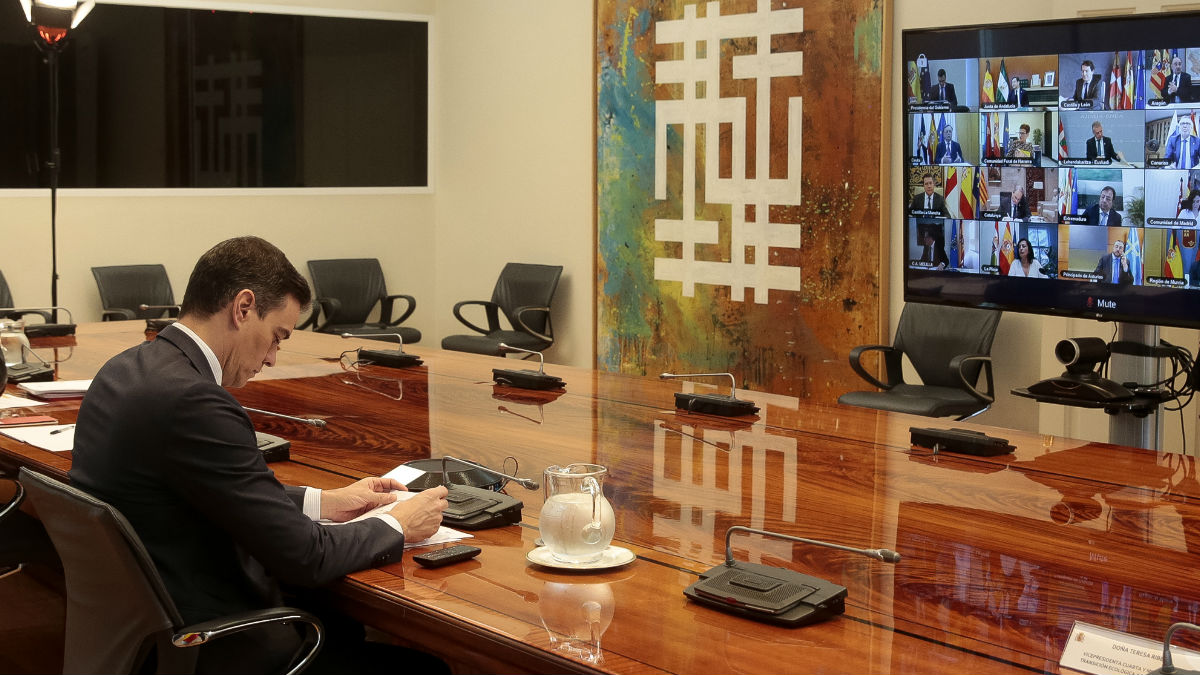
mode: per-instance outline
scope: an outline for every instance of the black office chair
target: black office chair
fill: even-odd
[[[839,397],[839,403],[863,407],[934,417],[955,416],[959,421],[987,410],[995,399],[990,350],[1001,315],[1000,311],[965,308],[908,302],[903,309],[893,346],[871,345],[855,347],[850,353],[850,365],[864,380],[883,390],[849,392]],[[862,366],[861,356],[868,351],[882,351],[887,381],[881,382]],[[924,384],[908,384],[903,381],[902,358],[906,354]],[[986,371],[986,390],[981,391],[976,387],[981,370]]]
[[[50,312],[38,309],[25,309],[15,312],[0,312],[0,318],[7,319],[21,319],[28,315],[41,316],[44,323],[49,323],[53,321]],[[15,308],[16,305],[9,286],[2,272],[0,272],[0,308]]]
[[[91,268],[99,290],[103,311],[101,320],[159,319],[165,314],[170,317],[177,317],[179,312],[165,267],[160,264],[141,264],[137,265],[103,266]],[[141,309],[141,305],[148,305],[149,309]]]
[[[402,294],[387,294],[382,269],[378,260],[374,258],[312,260],[307,263],[314,288],[315,304],[312,314],[299,328],[314,326],[317,332],[337,334],[348,333],[357,335],[369,333],[399,334],[405,344],[417,343],[421,338],[420,330],[399,325],[415,311],[416,302],[414,296]],[[406,303],[406,308],[398,318],[393,319],[395,301],[402,298]],[[368,318],[377,303],[380,307],[379,322],[367,322]],[[373,339],[388,340],[387,336]]]
[[[292,675],[306,668],[323,644],[323,628],[316,616],[290,608],[274,608],[247,612],[186,627],[145,548],[125,518],[111,506],[75,488],[22,467],[20,477],[63,562],[67,594],[66,627],[63,669],[68,673],[140,673],[146,664],[156,663],[158,673],[189,673],[195,669],[197,650],[189,648],[260,625],[279,623],[305,624],[311,645],[287,672]]]
[[[554,341],[550,312],[550,305],[563,270],[562,266],[516,263],[507,263],[497,281],[490,301],[461,301],[452,308],[456,319],[480,335],[451,335],[442,340],[442,349],[490,355],[504,355],[499,345],[503,343],[532,351],[542,351],[550,347]],[[487,328],[474,324],[463,316],[462,309],[469,305],[480,305],[486,310]],[[502,311],[512,329],[504,330],[500,324],[499,316]]]

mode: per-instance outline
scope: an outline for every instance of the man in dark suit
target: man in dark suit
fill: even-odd
[[[1100,193],[1099,202],[1085,210],[1086,225],[1102,225],[1110,227],[1117,227],[1121,225],[1122,219],[1120,213],[1112,209],[1115,199],[1115,189],[1110,186],[1105,186]]]
[[[1163,97],[1167,103],[1186,103],[1193,101],[1191,75],[1183,71],[1183,63],[1181,57],[1176,54],[1171,61],[1171,73],[1168,77]]]
[[[1163,157],[1170,162],[1173,168],[1182,169],[1200,168],[1200,139],[1193,135],[1191,117],[1184,116],[1179,118],[1177,133],[1173,134],[1167,141]]]
[[[1014,104],[1020,107],[1028,107],[1028,92],[1020,86],[1020,79],[1015,76],[1011,78],[1008,98],[1006,102],[1009,104]]]
[[[950,217],[943,196],[935,192],[935,183],[932,175],[927,174],[922,178],[923,191],[914,195],[910,203],[910,211],[935,211],[946,217]]]
[[[929,90],[926,97],[926,101],[945,101],[949,103],[951,110],[957,109],[958,103],[953,83],[946,82],[946,71],[943,69],[939,69],[937,74],[938,82],[930,86]]]
[[[1124,253],[1124,240],[1115,240],[1112,245],[1112,252],[1106,254],[1101,257],[1093,273],[1102,275],[1105,282],[1127,285],[1133,283],[1133,278],[1128,258]]]
[[[178,323],[161,330],[157,337],[113,357],[96,375],[78,413],[70,478],[74,485],[113,505],[128,519],[148,550],[185,622],[194,623],[233,613],[284,604],[279,582],[307,588],[325,584],[356,570],[400,560],[405,540],[418,541],[436,533],[446,504],[444,487],[423,492],[378,516],[338,526],[318,524],[320,518],[342,523],[397,498],[389,492],[404,487],[392,479],[367,478],[342,488],[324,491],[282,485],[263,460],[248,413],[224,387],[241,387],[264,366],[273,366],[281,341],[289,337],[303,308],[312,300],[308,285],[279,249],[254,236],[223,241],[201,257],[188,282]],[[200,647],[198,670],[248,672],[283,668],[301,640],[293,627],[278,625],[237,634]]]
[[[1097,120],[1092,123],[1092,130],[1093,136],[1087,140],[1087,160],[1106,159],[1111,160],[1119,158],[1119,154],[1115,149],[1110,138],[1103,135],[1103,127],[1101,121]]]
[[[1003,219],[1010,220],[1028,220],[1030,217],[1030,212],[1023,186],[1017,185],[1008,197],[1001,198],[1000,214]]]
[[[1087,101],[1092,101],[1093,109],[1104,109],[1104,100],[1102,92],[1102,76],[1094,73],[1094,63],[1089,60],[1084,60],[1081,65],[1081,78],[1077,80],[1072,100],[1080,102]]]
[[[962,152],[960,144],[954,140],[953,131],[953,127],[948,125],[943,128],[941,139],[937,145],[935,161],[939,164],[948,164],[961,163],[965,162]]]

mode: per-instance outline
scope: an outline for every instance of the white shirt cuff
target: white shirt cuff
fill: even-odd
[[[321,490],[311,487],[305,486],[305,491],[302,508],[303,513],[313,521],[317,521],[321,519]]]
[[[377,514],[370,517],[381,519],[403,536],[404,534],[402,527],[397,519],[385,513],[383,514]]]

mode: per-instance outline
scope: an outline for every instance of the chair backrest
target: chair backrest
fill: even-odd
[[[159,671],[164,673],[164,666],[193,670],[197,650],[169,648],[171,632],[184,624],[146,549],[126,519],[113,506],[61,482],[22,467],[19,478],[62,559],[67,595],[64,673],[128,673],[136,670],[152,647],[158,646]]]
[[[365,322],[375,305],[386,293],[383,273],[378,259],[371,258],[308,260],[308,267],[314,288],[314,298],[336,298],[341,305],[335,316],[325,316],[325,322],[332,324],[361,324]]]
[[[11,291],[3,274],[0,270],[0,308],[7,307],[14,307],[15,305]]]
[[[132,311],[138,319],[160,318],[169,310],[159,309],[139,310],[139,304],[162,306],[176,305],[169,279],[164,266],[160,264],[142,264],[138,265],[105,266],[92,268],[104,309],[126,309]]]
[[[511,325],[517,326],[515,310],[521,307],[532,306],[540,306],[549,307],[564,267],[538,264],[508,263],[503,269],[496,284],[491,300],[501,308]],[[541,312],[528,312],[522,316],[522,320],[532,329],[540,333],[548,334],[549,314]]]
[[[967,354],[989,355],[994,336],[1002,313],[996,310],[967,308],[911,302],[904,304],[893,347],[907,355],[924,384],[935,386],[962,387],[958,374],[949,368],[949,363],[955,356]],[[981,365],[975,364],[963,369],[968,381],[975,382]]]

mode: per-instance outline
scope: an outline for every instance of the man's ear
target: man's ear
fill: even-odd
[[[248,289],[243,289],[236,294],[231,306],[232,318],[235,326],[240,326],[249,319],[251,313],[256,312],[256,299],[252,290]]]

